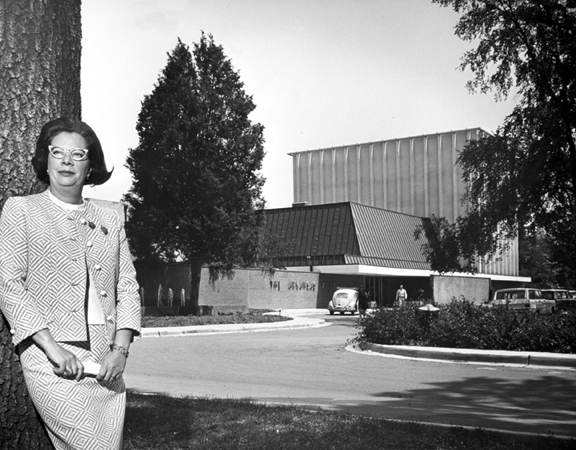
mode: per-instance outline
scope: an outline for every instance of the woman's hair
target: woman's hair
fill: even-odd
[[[99,140],[92,128],[82,121],[73,118],[61,117],[48,122],[43,126],[37,141],[35,154],[32,160],[32,164],[37,177],[39,180],[49,184],[50,180],[47,172],[49,151],[48,147],[56,136],[61,133],[76,133],[82,136],[86,140],[87,144],[89,165],[90,169],[87,177],[84,182],[84,185],[100,185],[106,182],[111,176],[113,171],[108,171],[106,167],[103,151]]]

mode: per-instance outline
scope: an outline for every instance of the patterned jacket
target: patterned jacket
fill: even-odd
[[[81,211],[67,211],[56,205],[45,190],[42,194],[9,198],[5,203],[0,220],[0,308],[9,322],[15,346],[41,329],[48,328],[56,341],[87,341],[86,313],[88,270],[95,287],[106,321],[107,334],[112,344],[117,329],[132,328],[137,336],[140,332],[140,301],[135,270],[131,260],[122,221],[115,211],[101,208],[86,201],[87,207]]]

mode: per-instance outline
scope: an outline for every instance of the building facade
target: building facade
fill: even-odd
[[[466,188],[461,167],[457,163],[458,154],[469,140],[481,138],[486,132],[478,128],[359,144],[291,153],[293,161],[294,203],[314,205],[349,201],[397,212],[423,217],[444,217],[453,223],[458,216],[466,215],[466,206],[460,202]],[[509,249],[498,261],[480,262],[478,268],[480,273],[515,277],[519,276],[518,242],[514,239]]]

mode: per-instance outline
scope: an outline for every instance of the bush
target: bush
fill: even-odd
[[[376,343],[386,343],[390,345],[426,345],[422,343],[423,335],[423,330],[419,323],[414,308],[408,307],[402,307],[396,310],[377,309],[374,316],[368,316],[360,320],[360,326],[362,330],[360,334],[363,340]]]
[[[379,309],[374,316],[364,318],[359,324],[360,331],[355,341],[389,345],[416,345],[436,347],[548,352],[563,353],[576,353],[576,311],[551,315],[540,315],[529,312],[518,312],[505,308],[477,305],[464,299],[460,300],[453,299],[452,303],[437,306],[441,309],[436,316],[425,315],[413,306],[405,306],[395,309]]]

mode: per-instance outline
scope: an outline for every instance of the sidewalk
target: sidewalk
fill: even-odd
[[[544,367],[568,370],[576,370],[576,354],[566,354],[535,352],[518,352],[514,351],[459,349],[451,348],[365,344],[361,350],[348,345],[347,349],[365,354],[376,354],[389,357],[449,362],[455,362],[475,364],[502,364],[529,367]],[[186,336],[251,332],[298,329],[327,326],[331,325],[322,318],[300,317],[304,315],[326,315],[326,309],[293,309],[279,311],[271,314],[279,314],[293,318],[293,320],[269,323],[209,325],[156,328],[142,328],[141,338],[164,337],[182,337]]]

